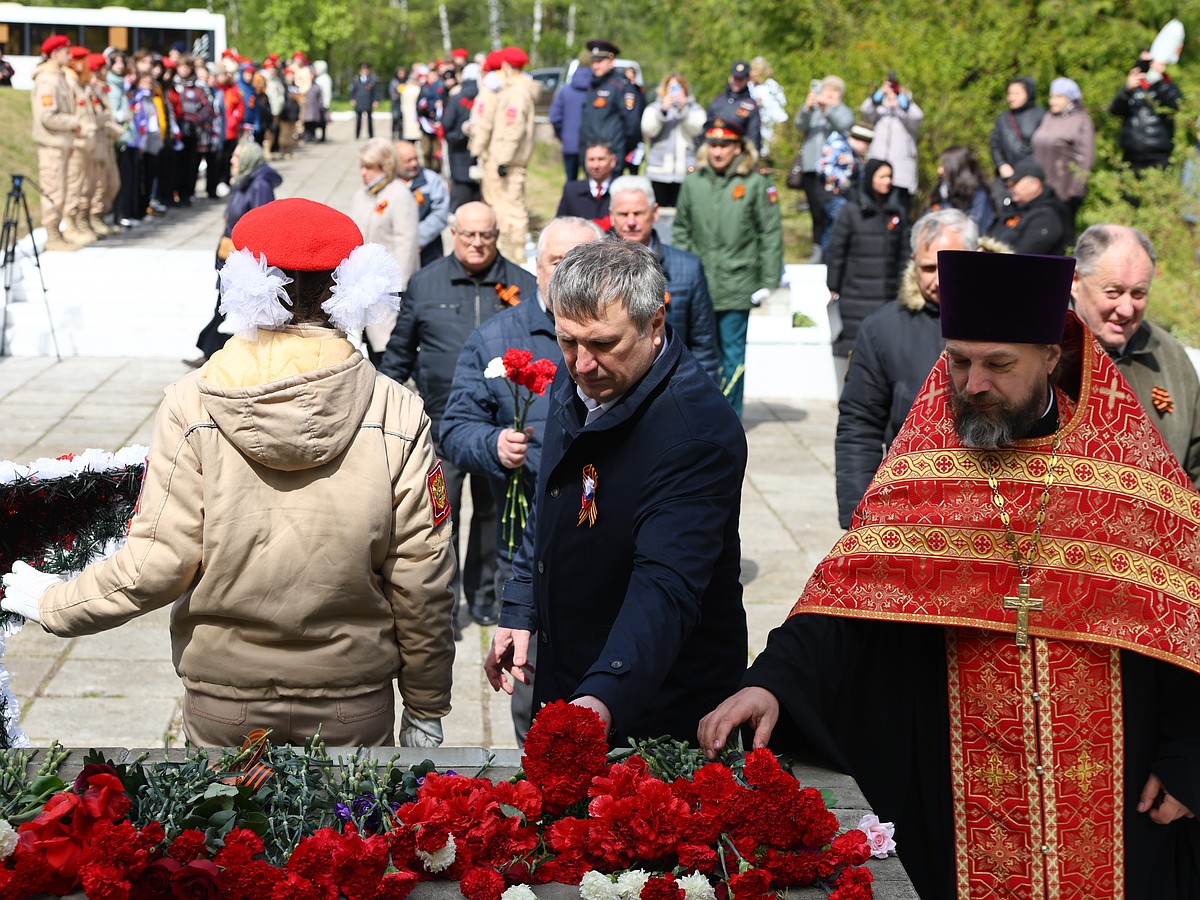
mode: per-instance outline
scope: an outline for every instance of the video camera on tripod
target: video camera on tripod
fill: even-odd
[[[24,222],[35,267],[37,268],[51,336],[54,344],[56,357],[61,360],[59,349],[48,302],[48,297],[37,244],[34,238],[34,227],[23,185],[27,180],[40,191],[35,182],[23,174],[12,173],[11,186],[6,198],[3,213],[3,224],[0,230],[0,268],[4,274],[4,301],[3,314],[0,318],[0,355],[7,355],[7,321],[8,311],[16,276],[19,225]]]

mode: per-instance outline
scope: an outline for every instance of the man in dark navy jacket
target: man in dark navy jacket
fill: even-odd
[[[528,682],[527,653],[532,634],[538,642],[533,706],[563,698],[598,711],[615,741],[666,734],[694,742],[696,725],[711,699],[737,684],[749,653],[740,582],[739,514],[746,455],[745,431],[720,391],[665,323],[665,281],[655,256],[640,243],[607,241],[576,246],[559,264],[548,290],[564,364],[553,383],[534,508],[504,596],[500,624],[484,667],[494,688],[512,690],[508,677]]]
[[[566,182],[556,214],[560,217],[573,216],[592,220],[604,231],[611,229],[610,204],[610,186],[617,163],[617,157],[607,144],[598,142],[586,147],[584,162],[587,179]]]
[[[720,375],[716,333],[716,319],[701,260],[698,256],[666,244],[659,238],[654,226],[658,219],[658,205],[654,199],[653,186],[646,176],[625,175],[613,180],[610,186],[612,201],[610,211],[614,233],[623,240],[638,242],[648,247],[658,259],[666,280],[666,323],[693,354],[701,367],[716,381]]]

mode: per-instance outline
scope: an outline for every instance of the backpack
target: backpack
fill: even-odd
[[[213,115],[212,103],[207,91],[196,83],[182,87],[179,93],[182,111],[180,126],[184,136],[191,137],[197,136],[205,130]]]

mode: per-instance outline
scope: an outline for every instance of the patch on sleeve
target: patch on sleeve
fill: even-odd
[[[431,500],[433,524],[437,525],[444,521],[450,514],[451,510],[446,490],[442,466],[440,459],[427,476],[427,487]]]
[[[41,103],[43,107],[53,107],[55,104],[54,97],[51,95],[41,95]]]
[[[778,193],[776,188],[772,185],[769,185],[766,190],[766,195],[770,203],[774,204],[778,202]]]
[[[633,111],[635,107],[636,101],[634,94],[630,92],[631,93],[626,93],[624,100],[625,108],[628,111]]]

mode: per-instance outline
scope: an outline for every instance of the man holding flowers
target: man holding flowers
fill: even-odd
[[[542,441],[549,401],[544,388],[537,392],[535,384],[522,389],[533,399],[523,411],[503,362],[508,353],[525,351],[537,362],[561,363],[562,355],[556,340],[552,310],[547,305],[548,287],[557,263],[576,245],[603,239],[603,232],[593,223],[582,218],[564,217],[550,221],[539,237],[536,254],[538,291],[534,296],[486,321],[470,335],[459,357],[441,429],[442,448],[450,461],[459,469],[489,480],[497,509],[501,510],[497,539],[496,596],[500,596],[503,585],[511,573],[513,553],[521,545],[524,523],[524,513],[538,476]],[[514,695],[514,721],[519,741],[528,729],[532,710],[530,690],[518,690]],[[507,514],[511,499],[518,502],[518,515]],[[499,363],[498,377],[488,377],[489,366]]]
[[[534,501],[522,546],[513,561],[513,575],[504,588],[500,624],[484,667],[494,688],[511,692],[513,683],[531,681],[527,648],[536,633],[538,659],[533,682],[534,706],[562,698],[598,711],[614,740],[662,735],[693,742],[699,717],[738,682],[747,658],[746,616],[741,602],[739,516],[747,444],[740,422],[720,390],[665,322],[665,279],[654,255],[642,243],[605,241],[578,245],[563,258],[549,283],[548,297],[564,362],[552,385]]]

